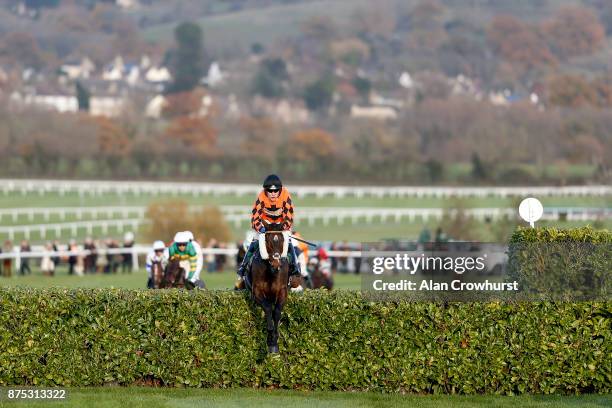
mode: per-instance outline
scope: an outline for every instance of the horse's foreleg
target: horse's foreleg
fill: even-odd
[[[279,351],[278,347],[279,329],[279,324],[281,317],[283,305],[283,303],[276,303],[274,310],[273,317],[274,321],[273,342],[274,352],[278,353]]]
[[[271,302],[267,300],[263,300],[261,303],[265,313],[266,320],[267,336],[267,340],[268,352],[273,353],[274,337],[274,327],[273,310],[273,306]]]

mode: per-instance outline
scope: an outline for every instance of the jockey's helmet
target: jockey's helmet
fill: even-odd
[[[184,232],[189,239],[189,241],[193,241],[194,240],[194,236],[192,232],[190,231],[184,231]]]
[[[317,253],[317,255],[318,257],[323,260],[327,260],[328,259],[328,255],[324,248],[320,247]]]
[[[182,244],[186,244],[189,242],[189,238],[185,232],[177,232],[175,235],[174,240],[173,240],[177,245]]]
[[[158,240],[154,242],[153,246],[153,250],[156,251],[162,251],[165,249],[165,245],[163,241],[159,240]]]
[[[270,174],[272,175],[267,176],[263,183],[263,187],[265,191],[272,192],[278,191],[281,190],[282,186],[282,182],[280,178],[276,175],[274,174]]]

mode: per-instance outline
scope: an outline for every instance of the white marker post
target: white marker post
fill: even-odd
[[[534,223],[542,217],[543,213],[543,207],[541,203],[538,199],[531,197],[525,199],[520,203],[519,210],[519,214],[522,219],[528,222],[532,228],[536,227]]]

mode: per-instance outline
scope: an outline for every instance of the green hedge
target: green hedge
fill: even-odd
[[[130,385],[134,384],[203,387],[270,387],[335,390],[377,390],[391,392],[434,393],[610,393],[612,386],[612,302],[570,303],[462,303],[371,302],[358,293],[313,291],[290,296],[281,322],[280,355],[266,356],[264,324],[260,308],[254,309],[246,296],[229,292],[135,291],[109,289],[73,290],[55,289],[0,289],[0,385],[83,386],[110,384]]]
[[[516,280],[524,293],[538,294],[555,299],[609,300],[612,296],[612,231],[595,229],[588,227],[564,230],[553,228],[518,228],[510,239],[509,252],[508,275],[510,280]]]

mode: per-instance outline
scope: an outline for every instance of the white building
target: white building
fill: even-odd
[[[146,71],[145,76],[145,80],[149,82],[158,84],[170,82],[172,79],[170,72],[166,67],[162,66],[159,67],[153,66]]]
[[[400,85],[401,86],[406,89],[412,89],[414,86],[414,82],[411,76],[408,72],[403,72],[400,76],[398,81]]]
[[[11,103],[15,106],[21,107],[26,106],[35,106],[43,109],[54,110],[62,113],[71,112],[78,112],[78,101],[76,97],[71,95],[53,94],[44,95],[30,94],[23,95],[18,92],[13,92],[10,97]]]
[[[89,113],[92,115],[97,116],[116,117],[121,115],[124,110],[125,106],[125,99],[121,97],[113,96],[92,96],[90,99],[90,108]]]
[[[61,71],[67,75],[71,79],[88,79],[95,70],[96,69],[95,65],[89,58],[85,57],[80,62],[76,63],[67,63],[61,66]]]
[[[351,105],[351,117],[354,118],[368,119],[385,120],[395,120],[398,116],[397,112],[394,108],[387,106],[376,106],[364,107],[356,105]]]
[[[113,62],[108,66],[104,70],[102,74],[102,79],[108,81],[118,81],[123,79],[125,69],[125,65],[121,56],[117,56]]]
[[[148,102],[145,111],[145,116],[149,118],[156,119],[160,118],[164,108],[167,104],[167,100],[164,96],[160,94],[161,95],[157,95]]]
[[[214,87],[222,82],[225,76],[221,70],[218,62],[214,61],[210,66],[207,75],[203,80],[204,84],[210,87]]]

